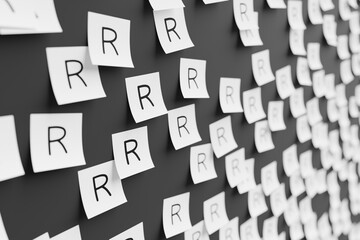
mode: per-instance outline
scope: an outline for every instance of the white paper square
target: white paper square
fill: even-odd
[[[290,110],[294,118],[297,118],[302,115],[306,113],[306,110],[304,102],[304,89],[300,87],[301,88],[297,88],[294,93],[290,96],[289,102],[290,106]]]
[[[266,84],[276,79],[272,71],[270,61],[270,53],[268,49],[262,51],[255,53],[252,54],[252,69],[253,75],[258,86],[261,86]]]
[[[308,14],[310,22],[314,25],[321,24],[323,23],[322,14],[320,6],[320,0],[308,0]]]
[[[255,179],[254,174],[254,158],[253,158],[243,161],[243,166],[239,168],[243,171],[240,173],[241,178],[240,182],[237,186],[238,192],[241,194],[245,193],[252,189],[256,187]]]
[[[282,157],[283,161],[283,167],[286,174],[289,177],[294,173],[299,170],[299,164],[297,154],[297,146],[294,144],[292,145],[283,151]]]
[[[296,197],[292,196],[288,199],[288,203],[284,213],[284,218],[287,225],[290,226],[296,223],[296,222],[300,221],[300,215]]]
[[[299,158],[300,166],[300,172],[302,177],[305,178],[306,178],[314,174],[314,170],[312,162],[312,151],[310,150],[308,150],[300,154]]]
[[[294,172],[290,177],[290,182],[289,180],[290,186],[290,190],[293,196],[297,197],[298,196],[302,194],[306,190],[305,187],[303,180],[300,175],[300,172]]]
[[[319,101],[318,98],[315,97],[306,102],[307,113],[307,116],[310,126],[314,126],[317,123],[321,121],[322,121],[322,116],[320,113],[319,105]]]
[[[316,97],[320,98],[324,96],[325,96],[326,92],[325,71],[323,70],[320,70],[313,72],[312,78],[313,80],[313,90]]]
[[[248,196],[248,207],[250,215],[253,218],[257,217],[264,213],[268,210],[265,200],[265,197],[262,188],[261,184],[260,184],[256,186],[256,187],[249,191]]]
[[[286,9],[286,5],[284,1],[285,0],[267,0],[267,4],[268,4],[270,8],[275,9]]]
[[[177,8],[173,9],[154,11],[154,19],[158,38],[163,49],[166,54],[189,48],[194,46],[190,38],[186,25],[184,12],[184,8]],[[164,2],[166,0],[161,0]]]
[[[251,218],[241,224],[240,227],[240,236],[241,240],[261,240],[258,229],[257,218]]]
[[[203,206],[203,213],[205,225],[208,233],[210,235],[217,231],[218,230],[222,227],[226,225],[229,221],[226,210],[225,199],[225,192],[222,192],[204,201]]]
[[[328,100],[335,97],[336,96],[335,85],[335,74],[331,73],[332,74],[326,74],[325,77],[325,95],[326,99],[328,99]]]
[[[276,71],[276,81],[277,91],[281,99],[285,99],[292,95],[295,90],[292,80],[291,71],[291,67],[292,66],[288,65]]]
[[[320,0],[320,6],[323,11],[328,11],[333,9],[334,8],[334,4],[333,4],[332,0]]]
[[[268,104],[268,119],[269,127],[272,132],[277,131],[285,130],[286,128],[285,122],[284,121],[283,112],[284,102],[282,101],[270,101]]]
[[[192,227],[189,210],[190,198],[190,192],[180,194],[163,200],[163,209],[162,216],[163,226],[166,238],[169,238],[176,235],[184,232]]]
[[[297,118],[296,121],[296,129],[297,137],[300,143],[303,143],[310,140],[312,136],[310,127],[308,123],[308,120],[306,115],[304,115],[302,116]]]
[[[237,144],[234,138],[231,119],[231,116],[227,116],[215,122],[210,124],[209,127],[211,143],[215,154],[217,158],[219,158],[225,155],[233,150],[237,148]]]
[[[121,233],[110,239],[111,240],[126,240],[130,239],[135,240],[145,240],[143,222],[140,223],[132,227]]]
[[[84,165],[86,164],[83,152],[82,137],[82,113],[66,113],[62,114],[30,114],[30,146],[32,165],[34,173]]]
[[[210,143],[206,144],[204,144],[196,146],[191,147],[190,150],[190,170],[192,179],[194,183],[195,184],[196,184],[210,180],[216,178],[217,176],[215,169],[214,162],[213,152],[212,147]]]
[[[348,36],[346,35],[341,35],[337,37],[337,51],[338,57],[342,60],[344,60],[350,58],[350,54],[348,46],[348,41],[349,43]]]
[[[350,59],[349,59],[342,61],[340,64],[340,77],[342,81],[344,84],[348,84],[354,80],[354,77],[352,73],[351,63]]]
[[[180,78],[180,86],[182,94],[184,98],[210,98],[207,90],[206,81],[206,61],[204,60],[191,59],[185,58],[180,58],[180,68],[179,72]]]
[[[239,30],[257,29],[258,28],[257,21],[257,16],[255,12],[254,11],[254,5],[253,0],[233,0],[233,10],[235,21]]]
[[[290,48],[293,54],[295,55],[306,56],[306,51],[304,43],[304,30],[302,29],[294,29],[290,28],[289,36],[289,40]]]
[[[243,112],[243,109],[241,103],[240,91],[241,87],[241,79],[239,78],[226,78],[222,77],[221,79],[220,77],[219,97],[220,105],[223,112],[224,113],[232,113]]]
[[[170,136],[174,147],[177,150],[185,147],[195,143],[201,141],[201,137],[199,134],[196,121],[195,108],[195,104],[185,106],[168,111],[168,123]]]
[[[297,79],[301,86],[311,86],[312,84],[312,82],[310,76],[310,72],[307,58],[302,57],[298,57],[297,59],[296,72]]]
[[[238,150],[231,153],[225,157],[225,167],[227,179],[229,184],[231,188],[233,188],[240,184],[242,177],[242,172],[244,172],[245,150],[246,149],[242,148]]]
[[[196,224],[191,228],[184,232],[184,240],[210,240],[210,238],[205,227],[204,221],[202,220]]]
[[[48,47],[46,50],[47,60],[51,83],[56,100],[59,105],[67,104],[106,97],[105,93],[103,89],[98,68],[98,67],[91,63],[87,47]]]
[[[154,167],[150,152],[148,139],[148,135],[147,126],[139,128],[112,134],[112,141],[115,163],[118,174],[121,179],[124,179],[131,176],[145,171],[150,169]]]
[[[9,240],[8,237],[4,224],[1,214],[0,215],[0,238],[4,240]]]
[[[320,59],[320,43],[310,42],[307,45],[307,56],[309,68],[312,70],[318,70],[322,68],[323,68],[323,66]]]
[[[202,1],[206,4],[211,4],[220,2],[229,1],[227,0],[204,0]],[[204,239],[199,239],[202,240]]]
[[[18,146],[14,115],[10,115],[6,116],[0,116],[0,133],[1,131],[0,138],[0,181],[3,181],[24,175],[25,173],[22,163]]]
[[[271,193],[270,198],[270,204],[273,215],[279,217],[285,211],[287,204],[287,200],[285,191],[285,187],[284,183],[281,183],[281,184],[276,190]]]
[[[136,123],[137,123],[153,118],[166,114],[167,110],[162,96],[160,81],[160,75],[158,71],[154,73],[147,74],[131,77],[125,79],[126,84],[126,88],[128,100],[131,112]]]
[[[48,233],[47,232],[43,234],[32,240],[50,240],[50,237]]]
[[[274,149],[275,147],[272,140],[272,135],[267,120],[261,120],[263,121],[256,122],[255,125],[255,134],[254,132],[255,138],[255,145],[258,152],[260,153]]]
[[[277,174],[277,163],[278,162],[274,161],[269,164],[265,166],[261,169],[261,185],[262,185],[265,196],[268,196],[277,189],[280,185]]]
[[[253,89],[248,90],[243,93],[243,104],[245,117],[248,123],[251,124],[262,119],[266,117],[262,104],[261,93],[261,89],[262,88],[258,87]]]
[[[255,28],[253,29],[241,30],[239,31],[240,37],[242,42],[245,47],[252,46],[262,46],[263,44],[259,31],[259,28]],[[256,12],[253,13],[254,16],[253,16],[255,20],[253,21],[255,22],[254,25],[258,26],[258,13]]]
[[[234,217],[233,219],[229,221],[226,225],[219,229],[219,240],[229,240],[227,239],[236,240],[240,240],[239,233],[239,217]]]
[[[131,55],[130,40],[130,20],[110,16],[92,12],[88,12],[88,34],[87,36],[89,48],[89,52],[92,64],[104,66],[123,67],[133,68],[134,67]]]
[[[88,168],[82,170],[78,172],[78,175],[80,191],[83,204],[87,218],[90,219],[109,210],[110,210],[127,202],[127,200],[123,190],[121,180],[118,175],[116,169],[114,161],[110,161]]]
[[[263,233],[262,231],[263,240],[273,240],[278,239],[278,218],[274,216],[264,220],[263,227]]]
[[[302,12],[302,6],[303,2],[302,1],[298,1],[290,0],[288,2],[287,11],[287,15],[289,24],[292,29],[306,29],[306,25],[304,23]]]

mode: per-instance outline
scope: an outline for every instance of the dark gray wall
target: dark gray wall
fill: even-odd
[[[251,54],[264,49],[269,49],[273,71],[291,63],[294,84],[298,86],[295,76],[296,57],[289,50],[289,31],[286,10],[272,10],[267,7],[265,0],[255,0],[255,10],[259,12],[260,34],[265,46],[245,48],[242,44],[233,16],[232,1],[205,6],[201,0],[184,0],[187,26],[195,47],[167,55],[163,51],[158,41],[151,7],[147,0],[120,1],[116,0],[82,0],[64,1],[56,0],[56,7],[64,33],[21,36],[0,36],[0,115],[15,114],[19,146],[26,176],[0,183],[0,208],[10,240],[31,239],[47,231],[53,236],[79,223],[83,239],[107,240],[143,220],[147,239],[165,239],[161,221],[163,199],[189,191],[191,195],[190,202],[192,224],[203,219],[202,202],[222,191],[226,192],[227,213],[230,219],[238,215],[241,223],[250,217],[247,208],[247,194],[239,195],[236,190],[229,187],[226,179],[224,158],[216,159],[215,164],[218,178],[198,185],[192,183],[189,168],[189,147],[175,152],[168,133],[167,116],[162,116],[136,125],[128,107],[124,78],[159,71],[165,104],[169,110],[192,103],[196,105],[198,127],[204,143],[210,142],[208,125],[225,116],[221,111],[218,98],[219,77],[240,77],[242,81],[242,91],[256,87],[251,70]],[[87,46],[87,11],[92,11],[131,20],[131,48],[135,69],[100,67],[100,73],[107,98],[62,106],[57,106],[49,80],[45,48],[56,46]],[[76,171],[113,159],[111,134],[144,125],[148,125],[150,148],[155,168],[124,180],[123,185],[128,202],[91,220],[87,220],[82,206]],[[29,113],[57,113],[80,112],[84,113],[83,126],[83,142],[87,166],[34,174],[32,170],[29,149]],[[254,124],[248,125],[243,114],[232,114],[233,131],[238,145],[246,149],[246,158],[254,157],[256,181],[260,184],[260,168],[274,160],[278,160],[278,174],[280,181],[286,183],[286,193],[290,196],[288,179],[282,169],[282,151],[295,142],[298,147],[298,154],[313,148],[313,163],[315,168],[320,168],[320,152],[312,147],[311,142],[300,144],[296,139],[295,120],[291,117],[288,98],[283,106],[287,130],[273,133],[274,150],[261,154],[257,153],[254,144]],[[210,99],[188,100],[182,98],[179,85],[179,62],[181,57],[207,60],[207,83]],[[335,48],[327,46],[323,37],[321,25],[313,26],[308,22],[306,10],[307,0],[304,4],[304,18],[308,26],[305,35],[305,42],[314,41],[322,43],[321,58],[326,73],[334,73],[339,84],[339,61]],[[266,112],[268,101],[280,99],[276,91],[275,81],[262,87],[263,104]],[[314,197],[313,207],[319,216],[329,208],[328,193]],[[348,24],[340,21],[337,11],[333,10],[338,22],[338,34],[349,33]],[[326,99],[320,99],[321,113],[326,121]],[[305,87],[305,101],[313,97],[312,87]],[[347,88],[347,94],[354,94],[354,87],[358,82],[357,78]],[[279,217],[279,232],[287,229],[284,219]],[[272,215],[269,211],[259,218],[259,230],[264,220]],[[347,184],[342,184],[342,197],[347,197]],[[329,124],[329,129],[338,128],[338,124]],[[182,234],[172,239],[183,239]],[[218,239],[217,233],[210,239]]]

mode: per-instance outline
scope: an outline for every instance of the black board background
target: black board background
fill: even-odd
[[[165,104],[169,110],[195,102],[198,127],[203,143],[210,142],[208,124],[227,116],[221,113],[218,97],[219,77],[240,77],[242,81],[242,91],[256,87],[251,68],[251,54],[264,49],[270,49],[271,66],[274,71],[291,63],[294,84],[299,87],[295,75],[296,57],[291,54],[289,47],[289,29],[286,10],[273,10],[268,7],[265,0],[255,0],[255,10],[259,12],[260,34],[265,46],[246,48],[242,45],[233,16],[232,1],[205,6],[201,0],[184,0],[187,26],[195,47],[166,55],[158,42],[151,5],[145,0],[120,1],[116,0],[55,0],[57,11],[64,32],[60,34],[9,36],[0,36],[0,115],[14,114],[15,118],[20,152],[26,175],[22,177],[0,183],[0,209],[10,240],[32,239],[47,231],[53,236],[79,223],[83,239],[104,240],[112,237],[140,222],[144,222],[146,239],[165,239],[161,221],[163,199],[186,192],[191,192],[190,204],[191,220],[194,224],[203,219],[202,206],[204,201],[222,191],[226,193],[226,205],[229,218],[239,216],[240,224],[250,217],[247,208],[247,194],[239,195],[236,189],[231,189],[226,180],[224,158],[216,159],[214,164],[219,178],[197,185],[192,184],[189,168],[189,147],[175,151],[170,140],[166,115],[136,125],[128,107],[124,78],[159,71]],[[57,106],[49,79],[45,48],[59,46],[87,46],[87,14],[88,10],[131,20],[131,48],[135,69],[100,67],[100,73],[107,98],[62,106]],[[156,168],[123,180],[123,186],[128,202],[88,221],[82,206],[76,171],[113,159],[111,134],[148,125],[150,150]],[[29,113],[65,113],[83,112],[83,141],[86,166],[34,174],[31,165],[29,145]],[[255,181],[260,184],[260,168],[277,159],[279,180],[286,183],[286,196],[290,196],[288,179],[282,169],[282,151],[294,143],[298,144],[298,154],[313,148],[313,166],[321,169],[319,150],[314,150],[310,141],[300,145],[296,137],[295,122],[290,113],[289,102],[286,98],[284,108],[284,114],[287,130],[273,133],[274,150],[261,154],[257,153],[254,143],[254,126],[247,123],[242,113],[231,115],[234,134],[239,147],[245,147],[246,158],[255,157]],[[179,62],[181,57],[207,60],[207,83],[210,99],[187,100],[182,97],[179,85]],[[323,37],[321,25],[314,26],[309,23],[306,10],[308,1],[304,0],[303,16],[308,27],[305,33],[305,42],[321,42],[321,60],[327,73],[336,73],[336,83],[340,83],[339,62],[335,48],[327,46]],[[262,87],[262,98],[265,112],[269,101],[279,99],[274,81]],[[313,198],[313,207],[318,216],[329,209],[329,199],[326,193]],[[341,21],[337,9],[338,1],[334,1],[336,9],[329,12],[335,15],[338,22],[337,34],[347,34],[349,29],[348,23]],[[353,95],[358,78],[347,86],[347,95]],[[305,101],[315,96],[311,87],[305,87]],[[326,121],[326,99],[320,99],[321,113]],[[259,217],[259,228],[261,233],[263,220],[271,216],[270,211]],[[284,219],[279,217],[279,233],[284,230],[288,232]],[[348,197],[347,183],[342,183],[341,198]],[[329,130],[338,128],[338,124],[329,124]],[[182,234],[171,239],[184,239]],[[218,239],[217,232],[210,239]],[[353,124],[357,123],[357,119],[351,119]],[[305,197],[304,193],[298,199]]]

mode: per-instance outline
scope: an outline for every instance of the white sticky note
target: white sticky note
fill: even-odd
[[[195,104],[185,106],[168,111],[168,123],[170,136],[174,147],[177,150],[185,147],[195,143],[201,141],[201,137],[198,131],[196,120],[195,109]]]
[[[326,92],[326,86],[325,71],[323,70],[319,70],[314,72],[313,72],[312,76],[313,84],[313,90],[316,97],[321,98],[321,97],[325,96]]]
[[[10,115],[6,116],[0,116],[0,133],[1,131],[0,138],[0,181],[3,181],[24,175],[25,173],[22,163],[18,146],[14,115]]]
[[[245,193],[252,189],[256,187],[254,172],[254,158],[253,158],[243,161],[243,165],[241,167],[240,165],[241,172],[240,176],[241,176],[240,182],[237,186],[238,192],[241,194]]]
[[[75,240],[81,240],[81,234],[80,230],[79,225],[77,225],[51,238],[51,240],[70,240],[68,239]]]
[[[304,30],[302,29],[294,29],[290,28],[289,36],[289,40],[290,48],[293,54],[296,55],[304,56],[306,55],[306,51],[304,43]]]
[[[278,217],[285,211],[287,204],[287,199],[286,197],[285,186],[283,182],[276,190],[271,193],[270,198],[270,205],[273,215]]]
[[[300,200],[299,202],[300,218],[302,223],[306,223],[308,221],[313,217],[316,217],[316,215],[313,211],[312,206],[312,202],[310,197],[306,196],[306,197]]]
[[[190,150],[190,171],[193,182],[196,184],[210,180],[216,178],[217,176],[215,169],[214,162],[213,152],[212,147],[210,143],[206,144],[204,144],[196,146],[191,147]]]
[[[285,122],[284,121],[283,112],[284,102],[282,101],[270,101],[268,104],[268,119],[269,127],[272,132],[277,131],[285,130],[286,128]]]
[[[258,86],[261,86],[266,84],[276,79],[272,71],[270,61],[270,52],[268,49],[255,53],[252,54],[252,69],[253,75]]]
[[[61,114],[30,114],[30,146],[32,166],[35,173],[78,166],[84,165],[86,164],[83,152],[82,137],[82,113],[65,113]]]
[[[245,117],[248,123],[250,124],[262,119],[266,117],[262,104],[261,93],[261,89],[262,88],[258,87],[253,89],[248,90],[243,93],[243,103]]]
[[[289,231],[290,237],[292,240],[299,240],[303,238],[304,238],[304,234],[302,226],[300,222],[296,222],[294,223],[289,227]]]
[[[205,227],[204,221],[202,220],[196,224],[191,228],[184,232],[184,240],[210,240],[210,238]]]
[[[360,17],[359,12],[355,11],[353,12],[351,12],[351,16],[349,22],[350,32],[354,34],[359,34],[360,32]]]
[[[179,72],[180,78],[180,86],[182,94],[184,98],[210,98],[207,90],[206,81],[206,61],[204,60],[191,59],[185,58],[180,58],[180,68]]]
[[[307,58],[303,57],[299,57],[297,58],[296,73],[297,79],[301,86],[311,86],[312,84],[312,82],[310,76],[310,72]]]
[[[220,2],[229,1],[227,0],[204,0],[202,1],[206,4],[211,4]]]
[[[88,25],[87,36],[90,56],[92,64],[104,66],[123,67],[133,68],[134,67],[131,55],[130,42],[130,20],[110,16],[92,12],[88,12]]]
[[[32,240],[50,240],[50,237],[48,233],[47,232],[43,234]]]
[[[322,13],[321,11],[320,4],[320,0],[308,0],[308,14],[310,22],[314,25],[321,24],[323,23]]]
[[[339,0],[338,7],[340,16],[343,21],[347,21],[350,20],[351,15],[351,11],[350,7],[348,3],[348,0]]]
[[[258,152],[260,153],[274,149],[275,147],[272,140],[272,135],[267,120],[263,120],[255,123],[255,130],[254,134],[255,138],[255,145]]]
[[[283,159],[283,164],[284,170],[287,176],[289,177],[294,173],[299,170],[299,164],[297,154],[297,146],[294,144],[292,145],[283,151],[282,157]]]
[[[290,182],[289,180],[290,186],[290,190],[292,194],[292,195],[296,197],[300,195],[304,192],[305,192],[305,186],[303,180],[300,175],[300,172],[294,172],[290,177]]]
[[[335,7],[332,1],[333,0],[320,0],[320,6],[323,11],[327,11],[331,10]]]
[[[258,229],[257,218],[251,218],[241,224],[240,227],[240,239],[243,240],[261,240]]]
[[[265,166],[261,169],[261,185],[262,185],[265,196],[268,196],[277,189],[280,185],[277,174],[277,163],[278,162],[274,161],[269,164]]]
[[[59,105],[67,104],[106,97],[105,93],[103,89],[98,68],[98,67],[91,63],[87,47],[48,47],[46,50],[47,60],[51,83],[56,100]]]
[[[177,8],[173,9],[154,11],[154,19],[158,38],[163,49],[166,54],[174,52],[188,48],[195,46],[194,45],[191,40],[187,29],[186,24],[184,12],[184,8]],[[162,0],[162,2],[167,2],[164,0]]]
[[[337,43],[337,35],[336,31],[337,27],[337,23],[335,19],[335,16],[331,14],[325,14],[323,17],[323,29],[322,27],[324,37],[325,37],[327,44],[330,46],[336,47]]]
[[[221,108],[224,114],[225,113],[234,113],[243,112],[243,109],[241,103],[240,91],[241,87],[241,79],[239,78],[226,78],[222,77],[221,79],[220,77],[219,95],[219,99]]]
[[[323,66],[320,59],[320,43],[310,42],[307,45],[307,57],[309,68],[312,70],[318,70],[322,68],[323,68]]]
[[[294,93],[290,96],[289,102],[290,106],[290,110],[294,118],[297,118],[302,115],[306,113],[306,110],[304,102],[304,90],[301,86],[300,88],[297,88]]]
[[[360,76],[360,54],[358,53],[354,54],[353,54],[351,58],[351,65],[352,71],[355,76]],[[360,47],[360,44],[359,45]]]
[[[55,8],[54,1],[48,0],[33,0],[27,1],[27,4],[31,5],[31,7],[28,6],[21,1],[6,1],[14,8],[13,4],[19,2],[27,11],[25,14],[21,13],[22,9],[20,11],[14,10],[19,13],[20,17],[24,20],[29,22],[24,25],[24,28],[20,27],[8,28],[9,27],[0,28],[0,34],[3,35],[26,34],[31,34],[54,33],[60,33],[63,31],[59,22]],[[16,25],[17,20],[11,22]],[[29,28],[29,24],[32,25],[33,23],[33,27]],[[5,7],[4,10],[9,9]],[[18,14],[14,14],[15,16]]]
[[[360,51],[360,40],[359,35],[360,33],[350,33],[349,36],[349,43],[350,51],[353,53],[359,53]]]
[[[312,143],[315,148],[323,149],[327,147],[328,141],[328,125],[322,122],[319,122],[312,126]]]
[[[150,3],[154,11],[170,9],[178,8],[182,8],[185,7],[182,1],[183,0],[149,0]]]
[[[358,118],[359,116],[359,110],[357,105],[356,102],[355,96],[351,96],[349,99],[349,113],[350,117],[354,118]]]
[[[116,170],[115,163],[114,161],[110,161],[88,168],[79,171],[78,175],[80,191],[83,204],[87,218],[90,219],[96,216],[127,202],[127,200],[123,190],[121,181]]]
[[[349,43],[348,36],[346,35],[341,35],[337,37],[337,51],[338,57],[342,60],[344,60],[350,58],[350,54],[348,46],[348,41]]]
[[[306,115],[304,115],[302,116],[297,118],[296,121],[296,129],[297,137],[300,143],[303,143],[310,140],[312,136],[310,127],[308,123],[308,120]]]
[[[308,150],[300,154],[299,158],[300,164],[300,172],[302,177],[305,178],[306,178],[314,174],[314,170],[312,162],[312,151],[310,150]]]
[[[297,202],[297,198],[293,196],[292,196],[288,199],[288,203],[284,213],[284,218],[287,225],[290,226],[299,221],[300,221],[300,215],[298,206]]]
[[[263,230],[262,234],[263,240],[273,240],[278,239],[278,218],[274,216],[264,220],[263,226]]]
[[[336,122],[339,118],[339,112],[336,104],[336,100],[334,99],[329,99],[327,103],[327,115],[330,122]]]
[[[225,157],[225,167],[227,179],[229,184],[231,188],[233,188],[240,184],[242,178],[241,174],[244,170],[245,152],[245,150],[246,149],[242,148],[229,154]]]
[[[132,227],[121,233],[110,239],[111,240],[130,240],[128,239],[137,240],[145,240],[144,231],[143,222],[140,223]]]
[[[203,206],[203,213],[205,225],[208,233],[210,235],[212,234],[224,226],[229,222],[229,219],[227,215],[225,201],[225,192],[222,192],[204,201]]]
[[[179,234],[191,228],[192,226],[190,218],[189,206],[190,202],[190,193],[188,192],[168,198],[163,200],[163,209],[162,216],[163,226],[166,238],[170,238],[171,237]]]
[[[227,116],[215,122],[210,124],[209,127],[211,143],[215,154],[217,158],[219,158],[225,155],[233,150],[237,148],[237,144],[234,138],[231,119],[231,116]]]
[[[150,169],[154,167],[150,152],[149,146],[147,125],[139,128],[112,134],[112,141],[115,163],[118,174],[121,179],[124,179],[131,176],[145,171]]]
[[[313,198],[317,193],[317,182],[316,175],[315,173],[305,178],[305,185],[306,193],[308,197]]]
[[[346,95],[346,86],[343,84],[337,84],[335,88],[336,94],[336,103],[338,107],[342,107],[348,104],[348,101]]]
[[[33,30],[38,26],[38,22],[36,20],[36,16],[33,12],[33,7],[31,1],[10,0],[6,1],[0,1],[0,28],[9,29],[7,28],[13,29],[11,28],[18,29],[26,29]]]
[[[277,91],[281,99],[285,99],[292,95],[295,90],[292,80],[291,71],[291,66],[289,65],[286,66],[277,70],[276,73],[276,83]]]
[[[319,237],[318,233],[317,220],[315,217],[304,224],[304,231],[306,239],[315,239]]]
[[[242,42],[245,47],[252,46],[262,46],[263,44],[262,40],[260,35],[259,28],[252,28],[254,29],[241,30],[239,31],[240,37]],[[258,14],[259,13],[255,12],[253,14],[254,21],[254,25],[258,26]]]
[[[340,77],[342,81],[344,84],[348,84],[354,80],[354,77],[352,73],[351,67],[351,63],[350,59],[349,59],[342,61],[340,64]]]
[[[253,0],[233,0],[233,9],[235,21],[239,30],[257,29],[258,28],[257,21],[257,16],[255,12],[254,11],[254,4]]]
[[[291,1],[288,1],[287,11],[287,15],[289,24],[292,29],[306,29],[306,25],[304,23],[302,12],[302,6],[303,2],[301,1],[289,0]]]
[[[328,100],[335,97],[336,96],[335,85],[335,74],[331,73],[332,74],[326,74],[325,77],[325,83],[326,87],[325,94],[326,99],[328,99]]]
[[[166,114],[167,110],[163,99],[160,82],[160,75],[158,71],[154,73],[147,74],[131,77],[125,79],[126,85],[127,96],[131,112],[134,119],[136,123],[137,123],[153,118]]]
[[[248,207],[250,215],[253,218],[257,217],[264,213],[268,210],[265,200],[265,198],[261,184],[260,184],[248,192]]]
[[[314,125],[322,120],[322,117],[320,113],[319,103],[319,99],[315,97],[307,101],[306,105],[307,111],[307,115],[310,126],[314,126]]]
[[[9,240],[4,224],[1,214],[0,215],[0,238],[4,240]]]
[[[219,240],[225,240],[229,239],[234,240],[240,240],[239,233],[239,217],[236,217],[231,220],[225,225],[221,228],[219,230]]]
[[[285,0],[267,0],[267,3],[270,8],[275,9],[286,9],[286,5],[284,1]]]

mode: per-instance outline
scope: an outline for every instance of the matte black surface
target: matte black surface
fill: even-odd
[[[14,114],[15,118],[19,145],[23,164],[26,172],[25,176],[0,183],[0,209],[10,240],[32,239],[47,231],[53,236],[79,223],[83,239],[96,240],[109,239],[143,220],[146,239],[165,239],[161,220],[163,199],[189,191],[192,225],[203,219],[202,207],[204,201],[222,191],[226,193],[227,212],[230,219],[238,215],[241,223],[249,218],[247,207],[247,194],[239,195],[236,189],[231,189],[226,181],[224,157],[214,161],[218,178],[196,185],[192,183],[189,168],[190,147],[175,151],[170,140],[166,115],[136,125],[128,107],[124,78],[159,71],[165,104],[169,110],[195,102],[198,127],[202,140],[201,144],[209,142],[209,124],[225,116],[221,111],[218,97],[219,77],[240,77],[242,81],[242,91],[256,87],[251,68],[251,54],[269,48],[273,72],[291,63],[294,84],[298,86],[295,75],[296,57],[291,54],[289,47],[289,29],[286,10],[271,10],[264,0],[255,0],[255,11],[259,12],[260,34],[265,46],[246,48],[242,45],[233,15],[232,1],[205,6],[201,0],[184,0],[187,26],[195,47],[166,55],[159,44],[154,23],[152,9],[147,0],[81,0],[65,1],[56,0],[56,8],[64,32],[60,34],[13,36],[0,36],[0,115]],[[49,79],[45,48],[59,46],[87,46],[87,14],[88,10],[131,20],[131,48],[135,69],[100,67],[100,73],[107,98],[60,106],[56,103]],[[87,221],[82,205],[76,171],[113,159],[111,134],[148,125],[150,150],[156,168],[123,180],[123,187],[129,202]],[[65,113],[70,112],[83,112],[83,143],[87,166],[34,174],[31,165],[29,145],[29,113]],[[255,158],[255,181],[260,184],[260,168],[277,159],[279,180],[286,183],[286,193],[290,196],[288,180],[282,168],[282,151],[295,142],[298,147],[298,155],[308,149],[313,149],[313,166],[320,169],[320,152],[312,147],[311,141],[301,144],[297,140],[295,128],[296,120],[290,115],[289,99],[285,99],[284,114],[287,130],[272,134],[276,149],[262,154],[257,153],[254,143],[254,126],[247,123],[242,113],[231,115],[234,133],[238,145],[245,148],[246,158]],[[181,57],[207,60],[207,83],[210,99],[184,100],[179,85],[179,63]],[[322,43],[321,58],[326,73],[336,73],[336,83],[340,83],[339,72],[339,61],[335,48],[327,46],[323,37],[321,25],[313,26],[307,20],[307,1],[305,0],[303,11],[308,28],[305,32],[305,43],[313,41]],[[266,113],[268,101],[279,99],[274,81],[262,87],[263,104]],[[313,208],[319,216],[329,208],[328,193],[314,197]],[[341,22],[337,10],[332,10],[338,21],[338,35],[349,33],[348,22]],[[347,88],[347,95],[354,94],[354,86],[359,82],[357,77]],[[322,116],[326,120],[326,100],[322,98],[320,103]],[[273,215],[269,211],[259,218],[259,228],[261,233],[263,220]],[[311,86],[305,88],[305,101],[314,96]],[[288,231],[284,219],[279,217],[279,233],[284,230]],[[347,184],[342,183],[342,197],[347,197]],[[338,124],[329,124],[329,130],[337,128]],[[184,239],[182,234],[171,239]],[[217,232],[210,239],[218,239]]]

